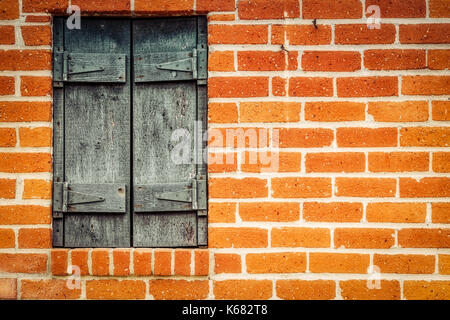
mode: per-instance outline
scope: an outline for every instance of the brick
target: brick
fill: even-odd
[[[398,280],[349,280],[345,281],[339,281],[339,285],[341,290],[341,296],[346,300],[400,300],[401,294],[400,284]],[[376,281],[379,281],[379,288],[376,287],[374,288],[369,287],[369,284],[376,285]]]
[[[52,182],[50,181],[35,179],[25,179],[24,182],[24,189],[22,197],[24,199],[51,199],[52,186]]]
[[[0,248],[14,248],[15,246],[15,234],[13,229],[7,229],[1,228],[0,231]],[[0,296],[1,298],[1,293]]]
[[[3,0],[0,4],[0,20],[11,20],[18,19],[19,17],[19,4],[18,0]]]
[[[335,194],[336,196],[353,197],[394,197],[396,192],[396,179],[390,178],[336,178],[336,185]]]
[[[242,154],[241,171],[244,172],[299,172],[301,164],[301,154],[292,152],[272,152],[268,151],[260,152],[250,151],[252,152],[246,152]]]
[[[195,280],[191,281],[181,280],[149,280],[149,291],[152,296],[157,300],[187,300],[206,299],[209,293],[209,282],[206,280]]]
[[[331,78],[317,77],[293,77],[289,79],[289,96],[294,97],[331,97],[333,94],[333,82]]]
[[[0,179],[0,199],[14,199],[16,194],[15,189],[16,191],[16,180],[14,179]],[[1,134],[1,129],[0,132]]]
[[[397,77],[384,76],[384,77],[379,76],[377,77],[355,77],[337,78],[337,93],[338,97],[367,97],[390,96],[398,96],[398,81]]]
[[[243,221],[247,221],[284,222],[290,222],[299,220],[300,210],[299,204],[297,203],[285,202],[287,203],[279,202],[273,202],[247,203],[243,202],[239,204],[239,214],[242,220]]]
[[[210,52],[209,56],[208,65],[209,71],[216,71],[220,72],[221,71],[226,72],[231,71],[235,71],[234,58],[234,52],[232,51],[212,51],[214,52]]]
[[[209,251],[207,250],[195,250],[194,253],[194,258],[195,264],[194,275],[199,276],[205,276],[209,275]]]
[[[330,230],[323,228],[312,228],[290,227],[286,227],[282,228],[273,228],[271,234],[271,247],[294,247],[317,248],[326,248],[330,247]]]
[[[240,122],[296,122],[300,121],[301,104],[296,102],[240,102]]]
[[[209,247],[214,248],[256,248],[267,247],[268,243],[268,234],[267,230],[258,228],[218,228],[214,227],[209,229]]]
[[[356,203],[334,202],[330,203],[310,202],[304,202],[303,205],[303,218],[305,221],[318,222],[361,222],[363,214],[363,207],[361,203]]]
[[[369,0],[365,2],[366,8],[372,5],[379,5],[381,12],[381,18],[426,18],[426,0]]]
[[[213,77],[208,79],[209,89],[208,93],[210,98],[229,98],[252,97],[263,97],[268,96],[269,92],[268,83],[268,77],[227,77],[225,78]]]
[[[196,3],[196,8],[197,12],[204,12],[215,11],[213,12],[222,11],[235,11],[235,0],[197,0]]]
[[[126,276],[130,275],[130,249],[114,249],[113,252],[113,274],[116,276]]]
[[[75,288],[71,289],[67,287],[66,280],[53,279],[37,280],[32,280],[22,279],[20,286],[20,293],[21,299],[44,300],[49,300],[53,299],[58,300],[64,300],[79,299],[81,296],[81,288]]]
[[[359,128],[349,127],[347,128],[337,128],[336,137],[338,146],[341,147],[393,147],[397,146],[397,128]]]
[[[235,19],[235,15],[234,13],[230,14],[228,14],[222,13],[224,14],[212,14],[208,16],[208,21],[234,21]],[[204,0],[206,1],[208,0]],[[197,5],[198,7],[198,4]]]
[[[300,14],[299,1],[297,0],[239,0],[238,12],[240,20],[278,19],[295,18],[299,18]]]
[[[18,248],[37,248],[44,249],[52,247],[52,234],[51,229],[47,228],[42,228],[30,229],[20,229],[18,235]]]
[[[316,29],[313,25],[272,25],[271,43],[274,44],[305,45],[325,45],[331,43],[331,27],[328,25],[318,25]]]
[[[303,178],[288,177],[284,178],[272,178],[272,197],[277,198],[326,198],[331,196],[331,179],[327,178]]]
[[[449,275],[450,273],[450,255],[446,255],[440,254],[438,255],[439,267],[438,265],[439,272],[440,274]]]
[[[429,154],[426,152],[392,152],[388,153],[378,152],[370,152],[368,158],[369,167],[369,171],[374,172],[392,172],[427,171],[429,170]]]
[[[208,112],[208,117],[209,123],[238,123],[238,112],[237,107],[235,103],[209,103]]]
[[[175,250],[174,257],[174,274],[177,275],[182,275],[187,276],[191,275],[191,250]]]
[[[276,293],[279,298],[289,300],[327,300],[334,299],[336,294],[336,285],[335,281],[329,280],[276,280]]]
[[[243,71],[281,71],[286,69],[285,59],[285,55],[284,51],[240,51],[237,53],[238,63],[238,70]]]
[[[368,203],[366,210],[366,218],[368,222],[377,222],[400,223],[424,223],[426,218],[427,210],[426,203],[393,203],[386,202],[382,203]]]
[[[152,269],[151,265],[152,257],[152,253],[150,249],[134,249],[133,253],[133,257],[134,275],[141,276],[148,276],[152,274]]]
[[[361,56],[359,52],[343,51],[304,51],[302,58],[302,69],[306,71],[320,71],[343,72],[350,72],[362,69],[361,68]]]
[[[25,45],[30,46],[52,45],[52,32],[50,26],[44,25],[40,25],[38,26],[22,26],[21,29],[22,37],[24,41]]]
[[[48,127],[37,127],[33,128],[19,128],[20,146],[23,147],[50,147],[52,144],[52,128]]]
[[[415,25],[411,24],[405,25],[399,25],[399,37],[400,43],[405,44],[431,44],[450,43],[450,24],[419,24]]]
[[[246,260],[247,272],[251,274],[266,273],[302,273],[306,271],[306,254],[304,253],[280,252],[282,253],[251,253],[246,255]]]
[[[362,17],[362,5],[360,0],[302,0],[302,15],[303,19],[357,19]]]
[[[154,274],[158,276],[168,276],[172,274],[171,268],[172,252],[168,250],[156,250],[154,253]]]
[[[429,16],[432,18],[449,18],[450,16],[450,8],[448,5],[448,1],[446,0],[430,0],[429,3]]]
[[[22,11],[30,13],[42,12],[59,13],[65,13],[66,9],[68,6],[68,0],[22,0]]]
[[[106,276],[110,274],[109,267],[110,262],[109,255],[109,250],[107,249],[93,249],[91,253],[92,265],[92,273],[90,274],[97,276]]]
[[[266,44],[268,41],[268,25],[209,25],[209,31],[208,40],[209,44]]]
[[[315,253],[309,253],[309,268],[310,272],[315,273],[358,273],[363,274],[367,273],[368,268],[370,263],[370,255],[366,254],[358,254],[326,253],[319,252]]]
[[[22,71],[45,70],[51,70],[51,55],[50,51],[46,50],[0,50],[0,70],[5,71]]]
[[[418,181],[412,178],[400,178],[399,189],[400,187],[400,197],[405,198],[436,197],[450,197],[450,178],[442,177],[426,177],[428,178],[423,178]]]
[[[36,23],[42,23],[51,22],[51,16],[43,16],[37,15],[35,16],[31,15],[27,15],[25,21],[25,22]]]
[[[450,94],[450,76],[403,76],[402,79],[402,94],[407,95],[446,95]]]
[[[237,172],[237,153],[208,153],[208,172],[214,173],[233,172]]]
[[[414,146],[429,147],[446,147],[450,146],[450,128],[446,127],[412,127],[408,128],[400,128],[400,146],[405,146],[410,147]]]
[[[194,5],[194,0],[157,0],[153,1],[143,0],[135,0],[134,8],[134,12],[138,14],[147,14],[180,15],[185,15],[193,13]]]
[[[0,95],[14,95],[15,93],[15,79],[14,77],[6,76],[0,76]],[[0,31],[1,33],[1,28]]]
[[[209,223],[234,223],[236,219],[236,203],[217,203],[209,202],[208,219]]]
[[[19,122],[42,121],[51,121],[51,102],[26,102],[12,101],[10,102],[0,102],[0,122]]]
[[[402,229],[398,231],[398,242],[400,247],[405,248],[450,248],[450,229],[428,229],[412,228],[410,229]]]
[[[208,130],[209,142],[208,146],[221,148],[225,147],[232,148],[261,148],[268,147],[269,133],[269,129],[260,127],[243,127],[241,128],[235,127],[233,128],[213,128]]]
[[[71,5],[76,5],[80,7],[81,12],[86,13],[103,13],[101,14],[110,13],[130,13],[130,0],[110,0],[106,2],[101,0],[72,0]],[[136,11],[140,10],[142,5],[142,1],[136,0]],[[163,1],[151,1],[153,2],[146,1],[150,5],[155,2],[159,3]],[[179,0],[179,2],[183,2],[183,0]],[[169,0],[165,2],[170,2]]]
[[[37,205],[2,205],[0,208],[0,224],[4,225],[43,224],[51,224],[51,212],[50,207],[46,207]]]
[[[450,50],[444,50],[446,49],[441,50],[437,49],[438,50],[428,50],[428,68],[432,70],[446,70],[450,69]]]
[[[334,135],[333,130],[320,128],[315,129],[305,128],[279,128],[279,144],[280,148],[309,148],[331,146],[334,139]]]
[[[433,101],[432,104],[432,116],[433,120],[440,121],[450,121],[450,101]]]
[[[435,267],[435,255],[403,255],[381,254],[374,254],[373,263],[374,265],[379,267],[381,273],[409,274],[430,274],[434,273]]]
[[[236,254],[217,253],[215,254],[214,255],[214,262],[215,260],[214,269],[214,273],[218,274],[225,273],[241,273],[242,271],[241,259],[240,255]]]
[[[425,50],[398,50],[366,50],[364,53],[364,65],[367,69],[372,70],[399,70],[418,69],[422,69],[426,68],[426,57]]]
[[[213,281],[213,291],[215,299],[236,300],[258,300],[269,299],[272,295],[272,281],[268,280],[227,280],[223,281]]]
[[[209,194],[210,198],[260,198],[267,197],[268,192],[267,185],[267,180],[264,179],[252,178],[234,179],[236,178],[212,178],[209,182]]]
[[[13,300],[17,299],[17,279],[7,278],[9,279],[0,279],[0,299],[3,300]]]
[[[305,120],[308,121],[334,122],[337,121],[361,121],[365,120],[365,103],[355,102],[336,101],[334,102],[305,102]]]
[[[0,153],[0,172],[15,173],[23,173],[46,172],[51,172],[52,163],[51,162],[51,154],[47,153]]]
[[[287,81],[285,78],[277,77],[273,77],[272,80],[272,94],[275,96],[286,96],[286,89]]]
[[[450,281],[421,281],[405,280],[403,287],[404,297],[408,300],[450,300]]]
[[[146,290],[145,282],[140,280],[86,280],[86,299],[105,300],[125,300],[144,299]]]
[[[72,266],[76,266],[78,267],[80,271],[80,275],[87,275],[89,274],[88,265],[88,260],[89,250],[91,249],[75,249],[71,250],[71,262]]]
[[[15,30],[14,26],[0,26],[0,44],[3,45],[10,45],[15,44]],[[1,16],[1,12],[2,12],[0,8],[0,18]]]
[[[337,228],[334,232],[334,244],[335,248],[362,248],[366,249],[379,248],[387,249],[393,247],[395,244],[395,230],[391,229],[360,228]]]
[[[47,254],[28,254],[10,253],[0,253],[0,272],[9,273],[43,273],[47,272],[47,262],[48,258]]]
[[[337,153],[331,152],[325,153],[308,153],[306,156],[306,162],[305,164],[307,173],[314,172],[365,172],[365,157],[364,153],[359,153],[341,152]]]
[[[54,275],[60,276],[64,276],[68,274],[68,250],[66,249],[52,249],[51,252],[51,274]]]
[[[382,102],[369,102],[368,107],[368,113],[372,116],[375,121],[384,122],[413,122],[428,121],[428,101],[412,101],[392,102],[384,101]]]
[[[450,203],[433,203],[431,204],[432,210],[432,222],[435,223],[450,223]]]
[[[52,82],[50,77],[25,76],[21,76],[21,96],[52,96]]]
[[[346,24],[342,25],[335,25],[335,44],[342,44],[346,45],[357,44],[392,44],[395,40],[396,30],[394,24],[381,24],[381,27],[378,29],[369,29],[366,24]]]

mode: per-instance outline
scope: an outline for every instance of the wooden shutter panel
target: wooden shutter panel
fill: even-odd
[[[64,18],[55,17],[54,26],[54,155],[53,238],[54,246],[77,247],[130,247],[130,153],[131,122],[130,39],[130,21],[125,19],[98,19],[82,18],[81,29],[67,29]]]
[[[133,174],[134,178],[133,229],[133,245],[139,247],[187,247],[207,244],[206,217],[207,183],[206,164],[196,164],[193,160],[201,156],[205,146],[201,141],[201,133],[196,132],[196,121],[200,121],[206,130],[206,112],[207,40],[206,19],[202,17],[143,20],[133,20],[134,81],[133,88]],[[190,135],[186,142],[192,158],[189,163],[177,164],[172,160],[171,155],[179,141],[173,140],[172,133],[177,129],[185,129]]]

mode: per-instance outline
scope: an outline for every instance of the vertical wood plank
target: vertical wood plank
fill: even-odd
[[[64,178],[64,88],[54,86],[53,89],[53,164],[53,182],[62,182]],[[54,212],[52,222],[52,228],[53,232],[52,237],[53,247],[60,247],[64,246],[64,221],[62,215]],[[64,22],[62,17],[54,17],[53,34],[54,52],[63,50],[63,44]],[[54,197],[56,193],[54,189],[52,193]]]
[[[70,30],[65,27],[65,50],[74,53],[115,53],[127,55],[127,62],[126,83],[120,84],[88,83],[65,83],[65,181],[70,183],[87,184],[122,183],[130,186],[130,153],[131,113],[130,54],[130,21],[126,19],[98,19],[83,18],[80,31],[76,29]],[[65,247],[130,247],[130,192],[126,196],[127,209],[125,214],[73,213],[65,213]]]
[[[134,142],[133,168],[135,184],[145,184],[179,182],[184,182],[196,178],[197,170],[193,161],[194,141],[194,123],[196,119],[197,97],[197,86],[195,81],[165,82],[134,83],[133,96],[133,111],[134,117],[133,130]],[[179,212],[133,213],[133,245],[139,247],[176,247],[197,246],[197,215],[195,211]],[[197,23],[196,18],[175,18],[167,19],[137,20],[133,22],[134,53],[173,52],[190,51],[197,47]],[[178,129],[186,130],[189,134],[186,145],[191,154],[188,163],[180,164],[175,163],[171,156],[180,144],[181,140],[172,140],[172,133]]]

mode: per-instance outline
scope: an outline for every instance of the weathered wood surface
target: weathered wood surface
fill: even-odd
[[[84,83],[66,83],[64,88],[65,92],[65,180],[70,184],[100,184],[117,183],[131,186],[130,167],[131,105],[131,88],[129,64],[127,64],[126,83],[116,84]],[[130,247],[130,212],[129,207],[130,199],[129,192],[126,196],[127,211],[123,214],[79,213],[64,214],[65,226],[65,246],[72,247]],[[93,19],[83,18],[80,31],[76,29],[70,30],[65,27],[64,50],[73,53],[101,53],[130,55],[130,21],[125,19]]]
[[[178,82],[151,82],[135,83],[133,91],[133,112],[134,116],[133,131],[133,168],[135,185],[149,185],[159,183],[179,183],[187,182],[196,177],[197,171],[196,166],[192,160],[194,148],[193,129],[197,114],[197,87],[195,81],[182,81]],[[149,212],[134,212],[133,239],[134,246],[141,247],[168,247],[197,246],[197,215],[195,211],[161,213]],[[149,54],[161,52],[190,52],[197,47],[197,18],[182,18],[178,19],[155,19],[150,22],[138,20],[133,21],[134,54]],[[185,141],[191,154],[188,164],[177,164],[172,161],[171,154],[181,140],[171,140],[172,132],[177,129],[186,129],[190,135]]]

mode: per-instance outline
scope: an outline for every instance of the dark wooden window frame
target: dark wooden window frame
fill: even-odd
[[[54,63],[53,74],[53,200],[52,207],[53,247],[206,247],[208,240],[207,211],[207,163],[203,162],[194,165],[195,177],[189,181],[176,181],[172,179],[156,186],[150,181],[136,181],[135,145],[136,123],[135,89],[142,82],[163,83],[175,74],[179,83],[191,83],[195,91],[194,120],[200,122],[203,130],[207,130],[207,20],[205,16],[200,16],[165,18],[122,18],[82,17],[82,21],[116,21],[125,25],[124,21],[129,21],[130,53],[117,52],[107,55],[101,55],[102,50],[91,52],[84,56],[75,50],[71,51],[66,40],[73,31],[69,31],[65,25],[66,17],[55,16],[53,22],[53,59]],[[129,87],[130,112],[129,147],[129,180],[113,181],[85,184],[67,178],[67,161],[72,161],[74,144],[68,136],[76,130],[76,121],[67,121],[70,115],[74,119],[75,111],[67,112],[75,100],[78,82],[92,81],[104,84],[110,82],[125,83]],[[186,20],[192,25],[196,20],[196,45],[188,56],[183,52],[164,54],[160,57],[156,48],[151,59],[160,59],[157,63],[166,64],[157,75],[152,68],[141,75],[144,65],[136,72],[137,61],[148,59],[142,51],[139,58],[136,44],[140,35],[141,41],[145,35],[137,33],[140,27],[146,29],[145,24],[159,19],[173,22]],[[193,72],[174,72],[163,68],[170,66],[170,61],[184,60],[192,57]],[[208,143],[193,135],[193,153],[196,158],[204,156]],[[154,235],[159,233],[162,238],[181,232],[180,239],[159,241]],[[190,195],[190,202],[176,202],[177,197],[186,198],[186,194]],[[125,215],[129,217],[116,224],[112,220]],[[153,90],[150,84],[137,94],[145,94],[149,90]],[[149,225],[158,225],[161,230],[147,230]],[[175,226],[164,228],[164,222],[175,223]],[[89,73],[96,68],[104,70],[101,75],[97,72]],[[158,201],[146,203],[147,197],[152,197]],[[102,238],[102,233],[108,233],[108,238]],[[96,47],[92,43],[86,47]],[[117,26],[118,34],[122,31]],[[144,172],[137,177],[145,176]],[[66,60],[73,61],[69,65]],[[113,101],[109,107],[114,107]],[[94,58],[96,63],[92,64]]]

